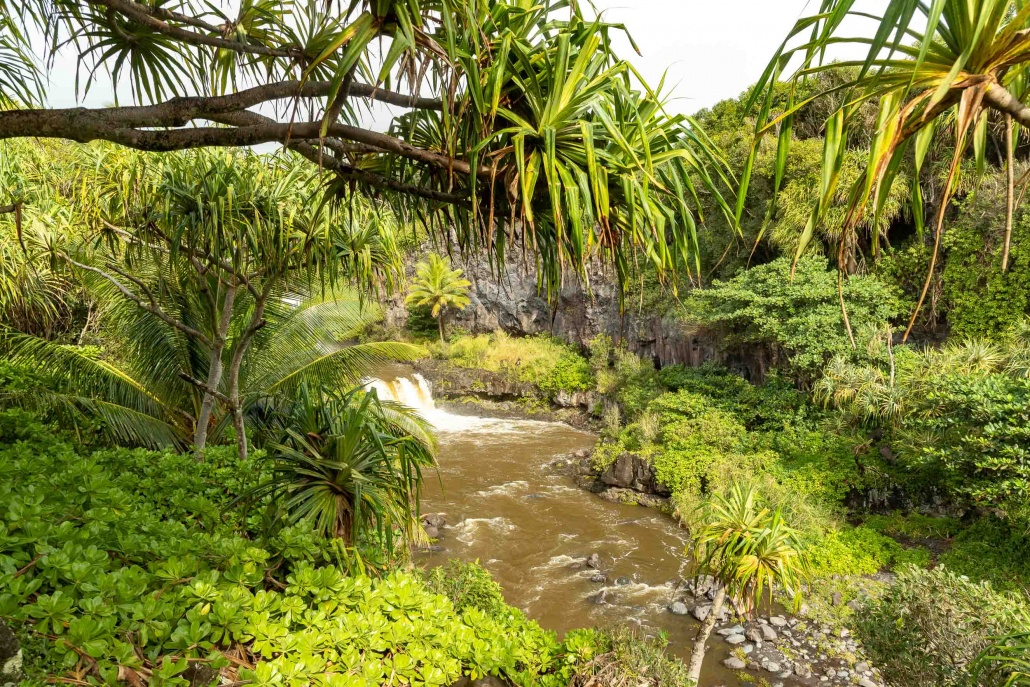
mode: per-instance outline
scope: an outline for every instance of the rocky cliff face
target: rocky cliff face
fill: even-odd
[[[535,271],[518,261],[509,261],[500,275],[492,271],[486,258],[473,257],[465,260],[454,258],[454,264],[461,267],[472,284],[470,296],[471,304],[462,312],[449,315],[448,323],[475,333],[483,333],[501,329],[515,336],[531,335],[546,332],[578,345],[584,345],[598,334],[607,334],[642,357],[653,359],[658,365],[681,364],[696,366],[717,356],[717,343],[711,335],[701,330],[688,328],[663,312],[641,312],[627,303],[627,312],[621,314],[614,275],[598,265],[591,269],[589,290],[577,279],[571,276],[552,304],[538,291]],[[388,306],[387,323],[394,326],[402,325],[407,316],[402,300],[399,296]]]

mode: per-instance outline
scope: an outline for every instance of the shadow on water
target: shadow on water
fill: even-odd
[[[642,507],[609,502],[574,486],[571,478],[547,467],[555,459],[593,446],[596,436],[561,424],[454,414],[435,407],[428,385],[417,375],[372,382],[381,396],[412,406],[437,427],[440,442],[439,463],[440,479],[427,479],[422,504],[423,513],[445,513],[447,526],[442,529],[437,551],[417,554],[417,561],[427,567],[441,564],[452,558],[482,563],[502,586],[507,602],[525,611],[544,627],[561,633],[580,627],[626,625],[639,626],[646,634],[666,633],[671,654],[687,659],[697,625],[693,618],[670,614],[667,606],[683,597],[678,585],[688,573],[685,555],[686,535],[668,516]],[[740,685],[738,678],[719,663],[728,655],[728,646],[712,636],[701,686]],[[598,571],[587,567],[583,559],[596,552],[601,561]]]

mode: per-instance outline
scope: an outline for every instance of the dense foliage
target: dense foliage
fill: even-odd
[[[84,453],[26,413],[8,410],[0,420],[0,617],[43,640],[38,654],[27,657],[30,676],[66,675],[78,680],[148,680],[153,684],[188,685],[200,669],[223,670],[227,676],[257,684],[378,685],[391,674],[411,685],[448,685],[461,676],[503,675],[521,685],[565,685],[578,664],[593,657],[593,643],[573,634],[563,645],[517,611],[504,605],[489,582],[484,592],[443,595],[456,587],[431,575],[429,586],[418,575],[396,571],[380,577],[366,577],[354,552],[304,526],[282,526],[262,516],[258,505],[248,511],[226,506],[262,478],[264,470],[242,469],[230,450],[210,450],[206,462],[198,464],[188,455],[120,449]],[[217,673],[207,672],[198,683],[213,683]]]
[[[826,259],[811,257],[800,260],[792,274],[791,261],[783,258],[744,271],[733,278],[693,292],[687,306],[689,317],[718,331],[727,345],[746,345],[758,347],[768,368],[775,367],[780,354],[798,374],[814,375],[834,355],[856,355],[854,339],[864,342],[872,332],[881,329],[898,311],[898,302],[890,287],[869,276],[853,276],[844,280],[841,295],[838,290],[838,274],[829,269]]]
[[[1022,595],[995,591],[989,584],[972,581],[941,566],[931,571],[909,568],[901,571],[882,597],[859,615],[857,625],[866,647],[881,667],[889,684],[908,687],[994,687],[1003,683],[1006,676],[989,670],[974,680],[970,674],[972,661],[1000,635],[1030,631],[1030,605]]]

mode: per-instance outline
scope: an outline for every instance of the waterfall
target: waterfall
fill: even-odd
[[[372,379],[366,381],[366,388],[374,389],[381,400],[390,400],[404,405],[418,412],[424,416],[437,411],[429,385],[421,374],[415,374],[413,378],[401,377],[392,380]]]
[[[363,381],[366,389],[376,391],[380,400],[391,401],[401,404],[415,411],[440,433],[459,432],[480,432],[501,433],[521,431],[543,423],[530,420],[515,420],[468,415],[459,415],[436,407],[429,384],[422,375],[415,373],[411,377],[401,376],[390,379],[370,378]]]
[[[415,374],[411,377],[398,377],[391,379],[365,379],[365,388],[376,391],[380,400],[393,401],[408,407],[430,423],[438,432],[457,432],[481,429],[490,421],[486,418],[453,414],[436,407],[429,384],[421,374]]]

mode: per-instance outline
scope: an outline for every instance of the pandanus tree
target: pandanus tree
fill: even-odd
[[[462,309],[470,303],[468,292],[470,282],[462,277],[462,270],[451,268],[448,260],[436,253],[431,253],[425,262],[419,263],[416,267],[416,275],[406,300],[409,305],[430,307],[432,316],[437,320],[440,342],[444,342],[444,317],[450,308]]]
[[[116,340],[123,343],[109,360],[9,330],[3,332],[4,349],[14,358],[28,361],[46,358],[63,369],[69,382],[67,393],[43,394],[33,402],[54,403],[100,416],[120,438],[147,444],[179,443],[203,450],[212,431],[221,434],[228,423],[234,427],[241,458],[247,455],[245,417],[248,406],[268,396],[292,391],[300,382],[314,378],[357,381],[383,360],[417,356],[415,347],[389,342],[348,346],[341,344],[377,315],[374,307],[339,289],[354,281],[365,291],[396,261],[377,262],[368,237],[358,242],[366,248],[356,251],[343,209],[310,201],[314,172],[287,159],[266,160],[252,154],[224,151],[176,155],[158,160],[138,158],[125,165],[104,167],[92,179],[97,206],[77,207],[76,220],[96,222],[96,233],[86,242],[63,244],[59,230],[49,246],[56,260],[66,262],[106,304]]]
[[[433,466],[436,444],[429,426],[396,404],[378,399],[375,392],[358,388],[342,393],[323,387],[310,387],[304,384],[291,397],[282,399],[270,412],[264,429],[269,436],[271,478],[251,491],[250,498],[270,496],[283,505],[287,517],[294,523],[305,523],[324,536],[340,538],[348,547],[370,539],[391,552],[398,534],[404,542],[418,532],[417,513],[423,470]]]
[[[390,200],[401,217],[422,219],[444,242],[453,238],[461,250],[487,250],[500,266],[508,249],[516,246],[537,258],[543,286],[553,291],[570,271],[585,278],[587,261],[597,258],[613,263],[622,282],[637,259],[653,265],[662,275],[681,264],[699,277],[697,238],[699,195],[716,199],[716,208],[733,217],[722,197],[731,182],[711,145],[689,119],[665,113],[661,91],[650,88],[612,48],[612,34],[622,28],[585,15],[580,3],[563,0],[301,0],[290,3],[262,0],[143,2],[136,0],[0,0],[0,93],[10,104],[0,115],[0,138],[55,137],[81,142],[103,140],[150,152],[275,142],[298,152],[330,178],[327,194],[376,193]],[[102,108],[45,108],[45,67],[57,57],[76,58],[81,89],[99,88],[94,76],[107,70],[116,84],[128,84],[132,103]],[[384,133],[364,127],[363,105],[376,102],[401,110]],[[0,204],[13,208],[22,201],[8,193]]]
[[[933,223],[933,253],[930,270],[905,335],[910,333],[927,294],[940,248],[947,207],[955,192],[962,167],[971,152],[978,169],[984,166],[990,118],[1000,119],[1005,133],[1002,147],[1008,173],[1007,221],[1001,270],[1008,269],[1016,189],[1013,157],[1020,130],[1030,126],[1030,108],[1025,103],[1030,83],[1030,5],[1023,0],[890,0],[873,8],[862,7],[853,0],[822,0],[818,13],[799,20],[770,63],[747,103],[757,114],[756,145],[744,171],[736,211],[739,218],[761,137],[771,134],[778,135],[775,192],[781,187],[795,114],[814,99],[833,94],[837,103],[826,119],[822,174],[818,196],[795,252],[800,256],[833,205],[851,128],[863,119],[862,106],[871,102],[877,109],[875,132],[862,173],[847,192],[847,215],[839,246],[839,265],[847,265],[846,253],[855,250],[855,230],[867,215],[882,216],[892,184],[907,164],[911,164],[911,205],[919,233],[923,232],[927,155],[937,137],[952,147]],[[848,79],[803,98],[794,99],[795,88],[810,77],[843,67],[851,68]],[[785,108],[778,112],[770,111],[778,81],[791,63],[798,66],[789,78],[792,96]],[[830,60],[841,46],[854,45],[867,52],[865,58],[840,62]],[[848,36],[843,26],[864,25],[871,30]],[[878,251],[878,235],[873,236],[873,252]]]
[[[771,605],[773,594],[777,587],[796,604],[800,603],[801,586],[807,575],[808,565],[798,533],[788,526],[779,510],[773,511],[760,505],[758,493],[754,486],[736,483],[724,494],[714,494],[704,506],[701,523],[693,534],[694,568],[698,575],[709,575],[716,590],[711,611],[698,630],[688,667],[688,678],[698,684],[706,649],[706,643],[727,599],[731,600],[736,608],[746,614],[752,614],[764,599]]]

